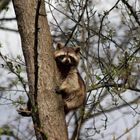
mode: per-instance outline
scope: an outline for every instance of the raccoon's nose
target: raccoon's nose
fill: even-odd
[[[69,64],[67,63],[70,63],[69,59],[67,59],[66,58],[65,63]]]
[[[71,59],[69,58],[68,57],[68,62],[71,63]]]
[[[66,58],[64,61],[65,64],[70,64],[70,59]]]

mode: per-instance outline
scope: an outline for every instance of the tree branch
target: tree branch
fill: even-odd
[[[136,13],[136,11],[134,11],[133,7],[129,5],[129,3],[125,0],[121,0],[123,4],[124,3],[125,4],[131,13],[138,25],[140,26],[140,22],[138,17]]]

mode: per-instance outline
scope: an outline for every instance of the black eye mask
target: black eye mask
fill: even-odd
[[[65,56],[66,55],[62,55],[58,57],[59,60],[63,60],[63,59]]]

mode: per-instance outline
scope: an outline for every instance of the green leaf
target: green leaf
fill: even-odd
[[[96,75],[96,79],[99,80],[101,80],[101,77],[98,75]]]

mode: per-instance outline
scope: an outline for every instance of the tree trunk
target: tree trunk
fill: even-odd
[[[13,0],[13,3],[16,15],[19,32],[21,37],[23,53],[24,55],[27,69],[27,73],[29,85],[29,97],[31,101],[32,109],[32,115],[35,131],[36,136],[38,140],[46,140],[48,137],[48,140],[67,140],[67,130],[65,122],[65,118],[62,100],[61,96],[55,93],[56,82],[56,78],[58,75],[56,68],[55,62],[53,58],[53,53],[52,42],[49,28],[46,16],[45,9],[44,0],[22,0],[24,1],[17,0]]]

